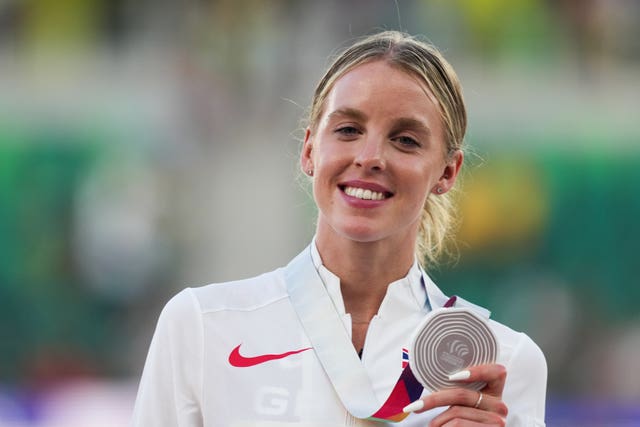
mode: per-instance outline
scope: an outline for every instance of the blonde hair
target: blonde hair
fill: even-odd
[[[458,77],[452,67],[435,47],[407,34],[396,31],[384,31],[359,40],[338,55],[319,82],[314,93],[308,117],[308,125],[313,133],[323,112],[325,100],[336,81],[356,66],[376,60],[384,60],[389,64],[417,77],[425,83],[437,100],[445,131],[446,153],[447,157],[461,149],[467,124],[466,110]],[[436,263],[440,255],[446,251],[446,242],[454,222],[453,205],[450,193],[434,196],[429,194],[423,207],[416,246],[416,253],[421,262]]]

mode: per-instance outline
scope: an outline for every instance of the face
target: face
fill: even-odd
[[[462,162],[462,152],[447,155],[446,151],[443,125],[435,99],[426,86],[413,76],[382,61],[377,61],[357,66],[337,80],[327,96],[322,114],[312,130],[307,130],[301,157],[301,166],[305,172],[313,171],[313,194],[319,209],[317,239],[344,238],[359,242],[388,241],[414,245],[422,210],[427,196],[431,193],[436,197],[450,189],[454,182]]]

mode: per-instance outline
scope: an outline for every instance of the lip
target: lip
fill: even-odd
[[[376,183],[358,180],[351,180],[347,181],[341,182],[338,185],[342,197],[352,206],[358,208],[371,208],[379,206],[383,204],[393,196],[393,192],[383,185]],[[354,187],[381,193],[385,194],[385,198],[381,200],[370,200],[360,199],[349,195],[344,192],[346,187]]]
[[[346,181],[338,183],[338,187],[342,190],[347,187],[353,187],[365,189],[385,194],[386,198],[392,197],[393,193],[391,190],[380,184],[365,181],[355,180],[349,180],[351,181]]]

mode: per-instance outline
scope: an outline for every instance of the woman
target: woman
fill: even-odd
[[[452,376],[462,386],[435,392],[408,387],[402,367],[411,334],[427,313],[444,305],[447,299],[422,270],[418,260],[435,261],[443,246],[451,214],[448,192],[453,188],[464,158],[461,148],[466,125],[466,114],[459,83],[452,68],[433,47],[398,32],[382,32],[359,41],[342,53],[328,70],[315,91],[300,159],[302,170],[312,178],[314,198],[319,210],[315,239],[289,266],[251,279],[183,290],[166,305],[159,320],[141,381],[134,416],[134,426],[236,426],[279,425],[330,426],[375,425],[393,420],[408,426],[486,426],[490,425],[543,426],[547,366],[539,348],[527,337],[491,320],[489,324],[498,340],[499,358],[496,364],[471,367]],[[480,392],[464,388],[464,382],[483,381],[487,384]]]

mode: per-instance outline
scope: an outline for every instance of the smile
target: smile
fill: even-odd
[[[374,191],[367,189],[352,187],[347,186],[343,188],[344,193],[352,197],[364,200],[382,200],[388,197],[383,193]]]

